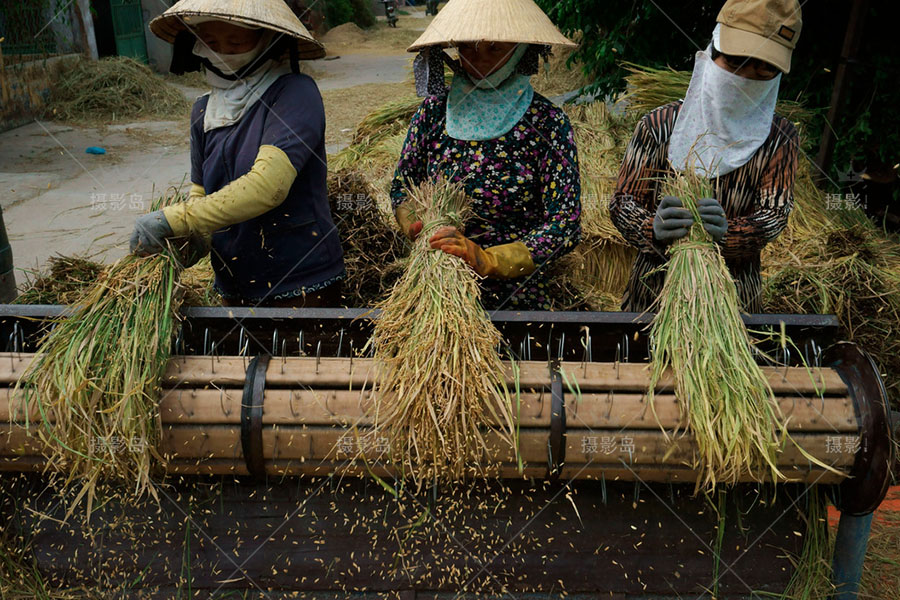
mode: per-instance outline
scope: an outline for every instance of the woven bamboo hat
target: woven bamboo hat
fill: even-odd
[[[244,26],[265,28],[297,38],[299,59],[314,59],[326,56],[324,46],[314,39],[298,18],[283,0],[181,0],[160,16],[151,21],[150,28],[155,35],[167,42],[174,43],[177,34],[194,25],[212,18]]]
[[[433,20],[426,30],[407,50],[413,53],[430,46],[450,46],[457,43],[486,41],[497,42],[506,42],[573,47],[578,46],[562,34],[533,0],[450,0]]]

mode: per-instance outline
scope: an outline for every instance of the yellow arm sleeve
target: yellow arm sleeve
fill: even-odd
[[[501,279],[510,279],[529,275],[534,272],[536,268],[530,252],[525,244],[521,242],[515,242],[487,248],[483,251],[488,255],[489,265],[485,276]]]
[[[263,145],[260,149],[253,166],[249,172],[213,194],[201,196],[194,196],[195,188],[202,188],[196,185],[192,187],[190,200],[164,209],[165,217],[176,236],[184,236],[193,233],[211,233],[228,226],[246,221],[265,213],[281,204],[286,198],[290,188],[297,176],[297,172],[284,152],[275,146]]]
[[[408,236],[410,227],[414,224],[416,220],[414,217],[413,211],[409,205],[409,201],[399,204],[395,210],[395,217],[403,233]]]
[[[192,183],[191,188],[189,192],[189,200],[194,200],[206,196],[206,192],[202,185],[194,183]]]

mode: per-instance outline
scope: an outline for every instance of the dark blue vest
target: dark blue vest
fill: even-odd
[[[316,84],[307,75],[285,75],[275,82],[235,125],[203,132],[203,122],[208,96],[201,97],[193,107],[191,132],[192,182],[202,184],[207,194],[214,193],[251,170],[261,145],[276,146],[287,154],[298,173],[284,203],[262,215],[218,231],[212,235],[212,264],[216,274],[216,286],[224,295],[255,299],[273,296],[322,282],[340,274],[344,268],[339,235],[331,217],[327,195],[324,106]]]

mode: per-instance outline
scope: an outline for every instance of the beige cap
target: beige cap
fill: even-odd
[[[753,57],[767,62],[775,66],[785,73],[790,71],[792,52],[799,38],[802,26],[801,7],[798,0],[727,0],[718,15],[717,20],[721,25],[719,50],[724,54]]]
[[[167,42],[174,43],[177,34],[196,24],[213,19],[231,22],[237,25],[270,29],[298,39],[299,59],[313,59],[325,57],[324,45],[314,39],[298,18],[283,0],[181,0],[160,16],[151,21],[150,28],[155,35]]]
[[[457,43],[486,41],[520,43],[574,47],[578,45],[563,36],[547,16],[533,0],[450,0],[433,20],[426,30],[407,50],[412,53],[430,46],[450,46]]]

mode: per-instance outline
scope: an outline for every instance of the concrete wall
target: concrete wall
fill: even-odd
[[[172,45],[156,37],[149,29],[149,23],[155,18],[160,15],[170,6],[175,3],[171,0],[141,0],[148,55],[151,68],[160,73],[168,73],[172,58],[172,53],[173,49]]]
[[[79,54],[65,55],[15,64],[5,64],[0,70],[0,131],[5,131],[21,125],[32,120],[43,113],[50,95],[51,83],[56,73],[63,69],[68,68],[83,57]]]

